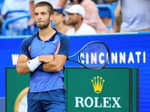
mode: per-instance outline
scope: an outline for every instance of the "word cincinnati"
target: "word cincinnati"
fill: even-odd
[[[80,56],[80,60],[82,64],[103,64],[107,63],[114,64],[136,64],[134,63],[141,64],[139,63],[145,64],[146,62],[146,51],[142,51],[128,52],[122,51],[124,52],[111,52],[109,55],[109,60],[108,58],[108,54],[102,52],[98,53],[95,52],[94,54],[94,52],[89,54],[90,53],[81,53]]]
[[[97,108],[122,108],[122,107],[119,102],[120,101],[120,97],[101,97],[103,98],[97,97],[84,97],[86,98],[80,97],[75,97],[75,108],[94,108],[92,107]]]

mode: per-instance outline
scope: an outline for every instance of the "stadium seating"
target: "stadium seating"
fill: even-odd
[[[3,4],[4,0],[0,0],[0,11],[1,11]]]
[[[6,35],[8,34],[7,30],[8,32],[8,25],[12,23],[22,19],[27,19],[25,18],[29,19],[30,17],[29,12],[24,10],[11,10],[7,12],[4,17],[5,20],[2,25],[2,34],[0,35]],[[18,30],[17,33],[17,35],[26,35],[30,34],[30,27],[28,27],[28,28],[22,31]],[[23,13],[26,15],[24,16],[10,18],[7,18],[9,14],[11,14],[12,13]],[[14,32],[13,28],[11,31],[12,32]]]

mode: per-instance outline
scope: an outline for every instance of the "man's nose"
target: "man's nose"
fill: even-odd
[[[42,15],[40,13],[38,16],[38,19],[41,19],[42,17]]]

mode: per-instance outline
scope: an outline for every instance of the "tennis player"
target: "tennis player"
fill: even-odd
[[[69,47],[69,42],[68,38],[51,27],[50,20],[51,22],[51,16],[53,12],[53,8],[52,5],[47,2],[42,2],[35,4],[35,10],[34,8],[35,18],[36,24],[39,29],[38,33],[35,35],[31,37],[24,40],[21,47],[21,52],[19,56],[16,68],[19,74],[23,74],[30,73],[30,87],[27,98],[28,106],[28,112],[65,112],[66,110],[65,101],[64,80],[64,65],[66,61],[68,55]]]

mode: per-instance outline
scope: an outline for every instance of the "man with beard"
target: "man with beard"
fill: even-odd
[[[65,8],[66,3],[67,5],[67,0],[29,0],[30,2],[29,1],[30,15],[30,19],[28,23],[30,26],[33,26],[34,22],[34,4],[36,4],[42,1],[44,1],[50,3],[53,7],[53,8],[57,9],[61,9]]]
[[[53,15],[53,21],[57,30],[62,33],[64,34],[68,33],[66,32],[70,30],[69,29],[73,28],[72,27],[68,25],[67,26],[65,19],[66,21],[65,16],[65,15],[63,11],[64,10],[55,9]]]
[[[66,24],[69,25],[70,25],[74,28],[72,28],[65,34],[68,35],[87,35],[96,34],[96,33],[95,29],[83,21],[85,16],[85,10],[81,5],[77,4],[74,5],[72,5],[69,9],[68,7],[65,11],[68,15],[68,20],[66,20]]]
[[[53,7],[47,2],[40,2],[35,5],[34,14],[35,12],[35,18],[36,24],[39,29],[38,33],[32,37],[25,39],[22,44],[21,48],[21,52],[19,56],[16,68],[19,74],[23,74],[30,73],[30,87],[27,98],[28,106],[28,112],[65,112],[65,100],[64,81],[63,83],[64,75],[64,65],[68,56],[69,44],[68,38],[51,27],[50,20],[51,22],[51,16],[53,12]]]

